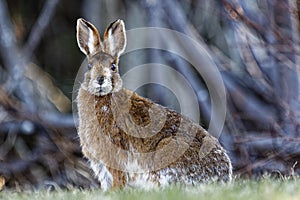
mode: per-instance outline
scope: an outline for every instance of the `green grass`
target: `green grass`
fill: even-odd
[[[5,191],[0,192],[0,199],[11,200],[34,200],[47,199],[51,200],[70,199],[76,199],[81,200],[85,199],[90,200],[96,199],[111,200],[115,199],[130,200],[139,200],[166,199],[191,200],[195,199],[230,200],[238,199],[239,200],[243,199],[250,200],[259,199],[286,200],[284,199],[300,200],[300,179],[279,180],[266,179],[259,181],[237,181],[227,184],[216,183],[194,187],[182,188],[184,187],[171,187],[169,188],[146,191],[134,189],[127,189],[120,191],[115,191],[103,192],[99,190],[85,191],[76,190],[66,191],[65,190],[52,192],[48,191],[28,192],[18,192],[3,190]]]

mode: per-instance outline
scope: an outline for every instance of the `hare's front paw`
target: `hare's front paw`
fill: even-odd
[[[90,165],[95,174],[96,177],[99,181],[101,185],[101,189],[105,190],[105,191],[111,188],[113,184],[113,178],[111,174],[108,170],[104,164],[100,163],[96,163],[92,161],[90,161]]]

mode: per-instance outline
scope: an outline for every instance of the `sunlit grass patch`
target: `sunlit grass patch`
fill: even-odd
[[[112,199],[133,200],[163,199],[182,200],[205,199],[220,200],[245,199],[249,200],[256,199],[270,199],[274,200],[291,199],[300,199],[300,179],[288,179],[284,180],[272,179],[264,179],[259,181],[249,180],[236,180],[231,183],[223,184],[219,183],[215,183],[193,187],[170,187],[161,189],[147,190],[131,189],[115,190],[107,192],[103,192],[100,190],[86,190],[82,191],[77,189],[72,190],[48,191],[46,190],[34,192],[17,192],[5,190],[0,193],[0,199],[11,200],[34,200],[47,199],[51,200],[68,199],[87,199],[91,200],[95,199],[108,200]]]

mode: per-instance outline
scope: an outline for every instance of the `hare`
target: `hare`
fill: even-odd
[[[77,101],[79,120],[78,132],[83,154],[89,160],[91,167],[99,181],[102,189],[106,190],[112,188],[135,187],[148,188],[173,184],[193,185],[214,180],[230,181],[232,176],[232,168],[230,159],[217,140],[201,127],[190,119],[140,96],[136,93],[122,87],[122,80],[118,71],[119,56],[124,52],[126,44],[125,26],[123,20],[118,20],[110,24],[105,31],[103,41],[101,41],[99,34],[94,25],[80,17],[77,21],[77,40],[80,50],[87,56],[88,64],[83,81],[78,92]]]

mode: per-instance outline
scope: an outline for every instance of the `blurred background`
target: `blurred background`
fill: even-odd
[[[235,176],[258,179],[266,174],[277,177],[291,176],[300,174],[300,128],[299,79],[300,75],[299,34],[299,18],[300,0],[209,0],[75,0],[0,0],[0,179],[5,181],[6,187],[19,190],[38,188],[93,188],[98,186],[81,152],[72,112],[72,95],[75,78],[84,57],[77,46],[75,28],[77,19],[82,16],[97,26],[102,36],[106,26],[118,18],[124,19],[127,30],[142,27],[162,27],[178,31],[187,35],[201,44],[219,70],[226,89],[226,120],[219,140],[228,152],[233,164]],[[132,67],[145,63],[161,63],[176,69],[184,76],[197,94],[201,116],[200,124],[207,128],[211,115],[211,102],[206,83],[189,62],[169,52],[155,49],[144,49],[128,53],[121,58],[120,69],[122,75]],[[137,89],[140,94],[172,109],[180,111],[176,98],[167,88],[150,84]],[[190,49],[182,44],[185,51],[190,54]],[[164,78],[173,74],[163,74],[158,78]],[[149,77],[158,75],[150,70]]]

